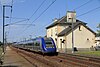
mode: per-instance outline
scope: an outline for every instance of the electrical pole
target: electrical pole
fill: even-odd
[[[12,9],[12,6],[8,5],[3,5],[3,53],[5,53],[5,7],[11,7]]]
[[[5,32],[5,47],[7,44],[7,32]]]
[[[72,53],[74,53],[74,38],[73,27],[73,17],[72,19]]]
[[[4,50],[5,51],[4,47],[5,49],[4,37],[4,32],[5,34],[4,30],[5,32],[5,26],[4,28],[5,24],[4,26],[5,22],[5,6],[3,4],[3,51],[5,54]]]

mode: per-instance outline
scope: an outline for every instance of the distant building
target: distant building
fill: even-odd
[[[95,43],[95,37],[96,33],[87,26],[85,25],[88,24],[76,19],[76,12],[74,11],[68,11],[66,16],[63,16],[63,17],[59,19],[55,19],[54,22],[55,23],[53,23],[47,27],[46,26],[47,33],[47,37],[52,37],[54,40],[56,44],[58,51],[59,52],[64,52],[68,51],[68,52],[72,51],[72,22],[73,24],[73,31],[74,39],[73,37],[74,41],[74,47],[78,48],[76,49],[80,51],[83,50],[90,50],[90,47],[94,45]]]
[[[96,46],[100,46],[100,36],[99,36],[95,38],[95,42]]]

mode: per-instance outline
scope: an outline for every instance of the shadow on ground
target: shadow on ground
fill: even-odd
[[[8,66],[0,66],[1,67],[20,67],[18,66],[6,65]]]

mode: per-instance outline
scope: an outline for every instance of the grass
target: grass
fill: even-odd
[[[0,45],[0,57],[2,53],[2,49]]]
[[[4,56],[2,54],[3,51],[1,45],[0,48],[0,60],[4,60]]]
[[[100,51],[89,51],[85,52],[78,52],[77,54],[87,55],[92,56],[99,56],[100,58]]]

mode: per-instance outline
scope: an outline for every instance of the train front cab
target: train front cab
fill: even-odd
[[[52,38],[45,38],[41,41],[45,41],[41,43],[43,44],[42,47],[44,51],[43,53],[46,54],[56,54],[56,47],[54,42]]]

